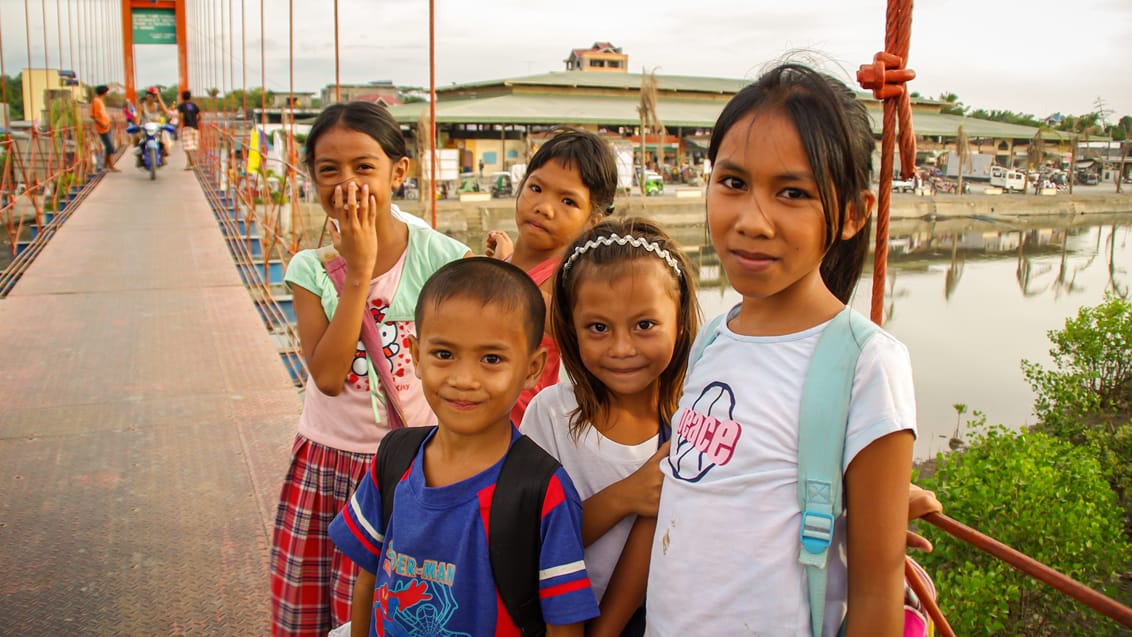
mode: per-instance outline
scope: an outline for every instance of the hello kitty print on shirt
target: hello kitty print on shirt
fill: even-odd
[[[381,356],[374,357],[375,364],[381,364],[382,360],[395,380],[407,379],[411,368],[411,358],[408,339],[415,334],[412,322],[402,322],[384,323],[389,304],[385,298],[371,298],[368,303],[368,314],[377,326],[382,342]],[[346,381],[358,390],[370,391],[369,372],[364,344],[360,339],[357,343],[353,361]],[[410,387],[410,382],[398,383],[395,388],[399,391],[404,391]]]

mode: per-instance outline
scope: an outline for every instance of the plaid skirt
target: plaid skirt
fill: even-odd
[[[284,482],[275,521],[271,554],[272,635],[323,637],[333,628],[350,620],[351,602],[358,566],[337,550],[328,536],[329,524],[346,504],[371,464],[374,455],[342,451],[313,442],[300,435],[293,445],[291,464]]]
[[[199,133],[198,129],[187,126],[182,126],[180,133],[180,137],[184,151],[189,152],[198,150],[199,140]]]

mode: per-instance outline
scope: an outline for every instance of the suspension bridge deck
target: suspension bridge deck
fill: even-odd
[[[275,505],[301,403],[290,378],[238,274],[215,218],[193,173],[182,171],[184,157],[177,151],[154,183],[123,158],[123,172],[107,175],[54,236],[0,307],[0,547],[0,633],[16,635],[83,635],[267,634],[269,630],[268,552]]]

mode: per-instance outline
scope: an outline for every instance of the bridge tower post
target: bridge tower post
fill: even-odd
[[[173,44],[177,46],[179,91],[189,90],[188,45],[186,18],[186,0],[121,0],[124,73],[127,99],[136,104],[136,68],[134,52],[134,44]]]

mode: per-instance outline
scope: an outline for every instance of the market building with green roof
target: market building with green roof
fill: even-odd
[[[508,170],[512,164],[523,164],[542,138],[557,126],[573,126],[598,132],[615,144],[639,145],[642,73],[596,72],[572,70],[438,87],[436,91],[436,116],[439,148],[460,148],[461,171],[477,170],[482,159],[484,173]],[[1006,166],[1025,165],[1032,140],[1042,139],[1043,154],[1068,152],[1067,134],[1050,130],[941,113],[944,102],[914,97],[912,107],[920,163],[934,163],[935,156],[953,147],[961,124],[971,143],[971,152],[995,155],[995,163]],[[667,133],[664,142],[665,163],[698,165],[706,154],[707,142],[716,119],[730,98],[753,80],[656,74],[656,111]],[[429,103],[421,102],[393,106],[389,109],[413,141],[418,127],[428,123]],[[878,141],[882,130],[882,102],[861,91],[857,96],[867,106]],[[660,135],[646,135],[646,151],[653,160]]]

